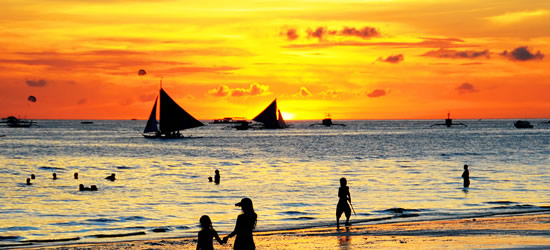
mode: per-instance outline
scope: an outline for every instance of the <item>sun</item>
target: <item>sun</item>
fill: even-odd
[[[282,112],[281,111],[281,115],[282,115],[284,120],[293,120],[295,116],[295,114],[294,113]]]

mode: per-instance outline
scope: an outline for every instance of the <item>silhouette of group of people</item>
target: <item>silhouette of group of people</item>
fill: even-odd
[[[98,191],[98,189],[96,185],[92,185],[89,187],[85,187],[83,184],[79,184],[79,191]],[[36,179],[36,178],[35,174],[31,174],[31,177],[26,179],[26,185],[30,186],[34,183],[31,183],[31,179]],[[106,177],[105,179],[112,181],[114,181],[116,180],[115,175],[113,172],[111,175]],[[56,173],[52,173],[52,179],[54,180],[58,180],[57,175]],[[78,173],[74,173],[74,179],[79,179],[79,175]]]
[[[234,243],[234,249],[255,249],[255,245],[252,233],[256,226],[257,220],[257,215],[254,211],[252,200],[248,198],[244,198],[234,206],[240,206],[243,212],[238,216],[234,230],[228,235],[221,239],[218,234],[214,229],[210,217],[207,215],[203,215],[200,220],[201,229],[198,234],[197,250],[209,250],[213,249],[213,239],[216,239],[221,245],[227,243],[228,239],[234,236],[236,236]]]
[[[257,221],[257,215],[254,211],[252,200],[248,198],[244,198],[234,206],[240,206],[243,213],[238,216],[235,228],[229,235],[221,239],[213,227],[210,217],[204,214],[200,219],[201,230],[198,234],[198,238],[197,249],[213,249],[213,239],[215,239],[222,245],[226,243],[228,239],[236,235],[234,246],[234,249],[255,249],[255,244],[253,238],[252,231],[255,229]],[[338,190],[338,194],[339,200],[336,207],[336,216],[337,230],[340,226],[340,217],[344,214],[346,218],[345,225],[346,227],[351,225],[350,220],[352,209],[351,196],[346,178],[342,177],[340,180],[340,186]],[[468,165],[465,163],[462,176],[465,188],[469,187],[470,183]],[[219,171],[215,170],[216,183],[219,183]],[[213,177],[208,177],[211,182]]]

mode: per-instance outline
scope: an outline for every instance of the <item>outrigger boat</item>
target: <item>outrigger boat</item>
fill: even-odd
[[[157,96],[152,110],[142,135],[146,138],[183,138],[184,136],[180,134],[180,130],[204,126],[204,124],[196,119],[177,104],[162,88],[160,88],[159,121],[157,125],[156,110],[158,98]]]

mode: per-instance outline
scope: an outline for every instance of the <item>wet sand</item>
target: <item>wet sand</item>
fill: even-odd
[[[550,249],[550,213],[462,219],[450,220],[395,223],[364,225],[353,225],[347,229],[342,227],[339,231],[334,228],[314,228],[308,229],[268,232],[255,232],[255,240],[257,249],[358,249],[376,248],[380,249],[397,248],[420,249],[461,249],[538,248],[545,248]],[[92,249],[196,249],[196,238],[178,238],[138,241],[114,242],[108,243],[62,245],[36,247],[30,249],[61,249],[65,250]],[[228,244],[222,246],[215,242],[214,247],[218,249],[232,249],[233,237]]]

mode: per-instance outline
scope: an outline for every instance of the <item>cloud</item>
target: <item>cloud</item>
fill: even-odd
[[[315,29],[315,31],[309,28],[307,29],[308,37],[309,38],[313,37],[314,38],[318,38],[316,39],[322,40],[324,35],[327,33],[327,29],[323,27],[319,27]]]
[[[518,61],[538,60],[542,60],[544,58],[544,54],[541,53],[540,50],[533,54],[533,53],[529,51],[527,46],[524,46],[516,48],[514,50],[510,52],[506,51],[503,51],[500,55],[507,57],[511,60]]]
[[[231,96],[235,97],[246,96],[264,96],[270,94],[269,90],[269,86],[256,83],[251,83],[248,89],[242,88],[234,88],[232,89],[226,85],[221,85],[217,88],[208,91],[208,94],[219,97],[224,97]]]
[[[473,93],[478,91],[473,85],[467,82],[463,83],[459,86],[455,88],[460,94],[469,93]]]
[[[404,58],[403,54],[399,54],[397,55],[393,55],[389,56],[384,59],[381,57],[377,59],[380,61],[391,63],[398,63],[404,60]]]
[[[139,100],[142,102],[148,102],[154,100],[157,95],[157,93],[150,93],[152,94],[147,94],[139,96]]]
[[[28,86],[33,87],[45,87],[47,84],[46,80],[41,79],[36,81],[32,80],[27,80],[25,81]]]
[[[299,92],[298,95],[304,97],[310,96],[312,95],[310,91],[308,91],[306,87],[301,87]]]
[[[367,94],[367,96],[372,98],[381,97],[386,95],[386,91],[382,89],[376,89],[371,92]]]
[[[375,37],[380,35],[378,31],[374,28],[366,26],[359,30],[353,27],[344,27],[339,33],[343,36],[355,36],[359,37],[363,39],[370,39],[371,37]]]
[[[358,29],[354,27],[344,27],[341,31],[335,30],[330,30],[325,27],[318,27],[314,30],[310,28],[307,29],[308,38],[316,38],[322,41],[327,35],[348,36],[353,36],[358,37],[364,39],[369,39],[372,37],[376,37],[380,35],[380,34],[376,29],[371,27],[365,26],[364,28]],[[288,30],[287,32],[287,38],[288,36]],[[293,38],[288,40],[294,40]]]
[[[332,90],[329,90],[321,92],[321,96],[323,96],[323,98],[337,98],[343,95],[343,93],[342,91]]]
[[[489,50],[477,51],[471,50],[467,50],[461,51],[441,48],[439,50],[435,50],[429,51],[423,54],[422,56],[435,57],[439,58],[462,59],[473,59],[486,57],[484,58],[490,58],[490,54]]]
[[[348,41],[327,42],[321,43],[297,44],[290,44],[282,47],[285,48],[325,48],[341,46],[352,47],[379,46],[383,47],[402,48],[449,48],[472,47],[477,45],[465,44],[462,40],[454,38],[422,38],[421,37],[422,41],[414,42],[370,42]]]
[[[228,86],[224,85],[220,85],[217,89],[213,89],[207,92],[211,95],[220,97],[224,97],[230,95],[231,90],[230,89]]]
[[[296,29],[288,29],[286,32],[286,36],[288,40],[293,41],[291,40],[295,40],[300,36],[297,33]]]

